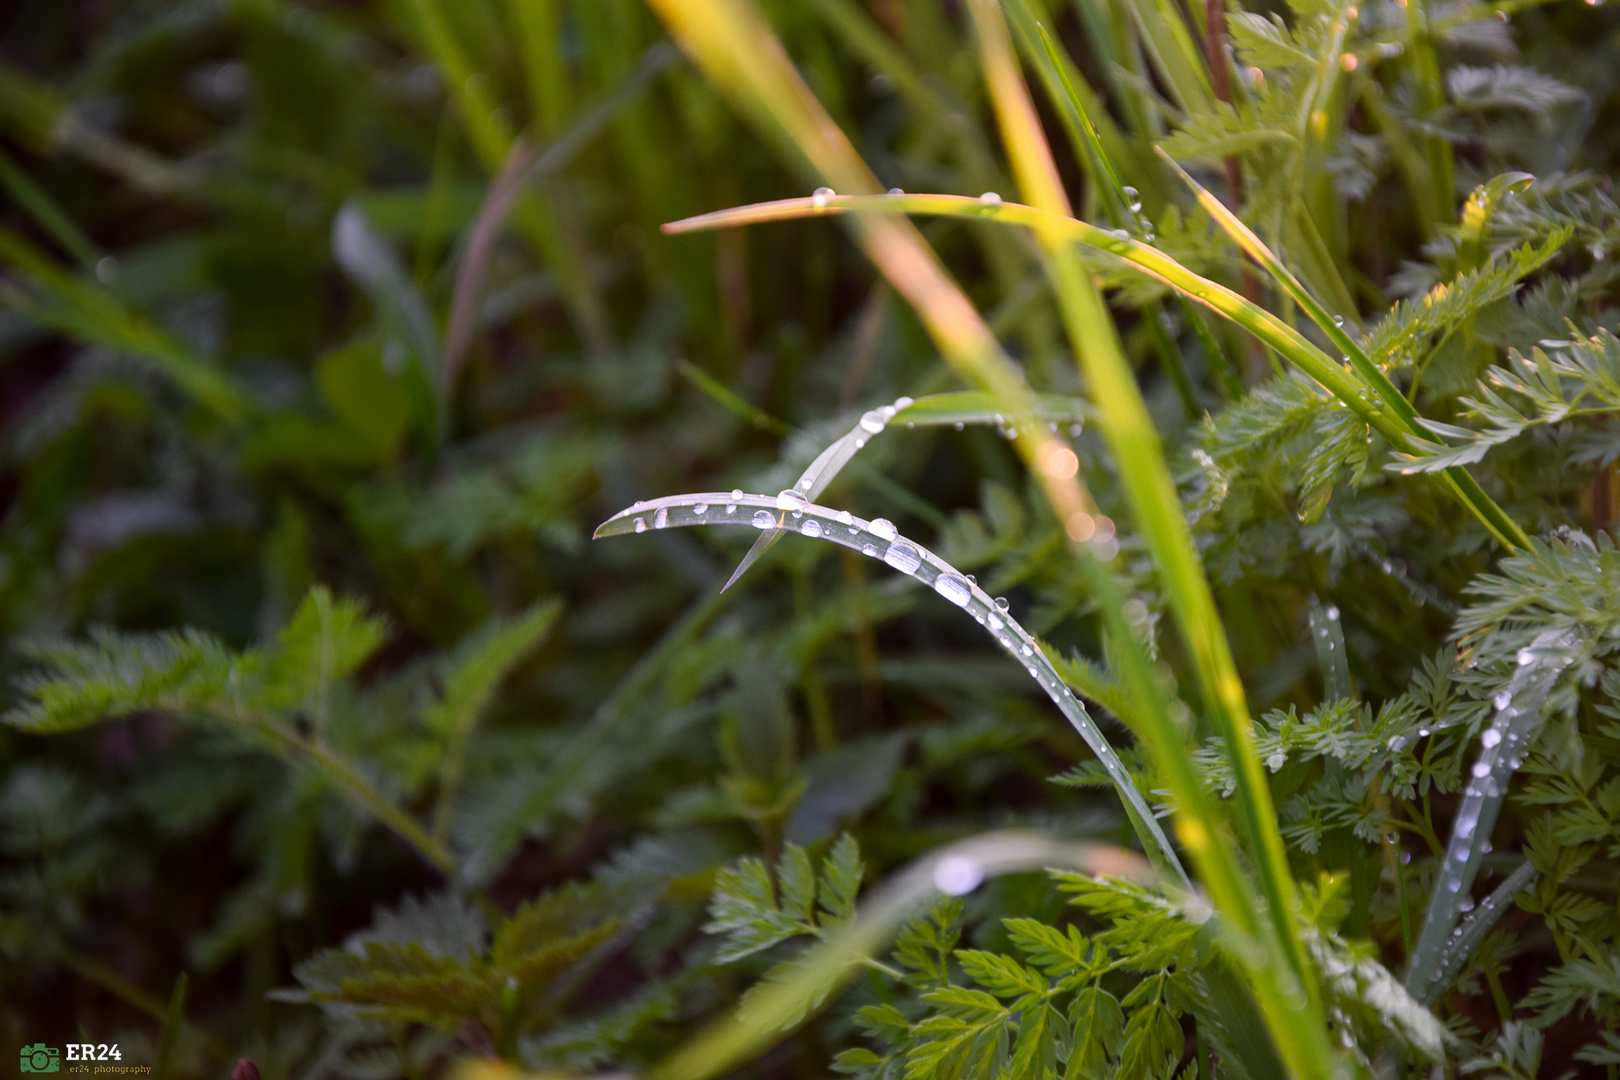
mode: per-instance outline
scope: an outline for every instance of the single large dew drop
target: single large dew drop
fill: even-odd
[[[882,413],[876,410],[872,410],[865,413],[859,421],[859,426],[864,430],[873,434],[882,432],[886,426],[886,420]]]
[[[655,513],[652,526],[656,529],[663,529],[667,527],[669,517],[667,508],[660,507]]]
[[[801,523],[800,530],[804,536],[813,538],[820,537],[823,531],[822,527],[816,519],[812,518],[807,518]]]
[[[753,526],[762,530],[768,530],[777,527],[777,519],[770,511],[761,509],[756,511],[752,519]]]
[[[965,607],[971,599],[971,588],[963,578],[955,574],[947,573],[939,576],[934,583],[935,590],[942,596],[959,607]]]
[[[904,542],[897,542],[891,544],[884,556],[884,560],[887,564],[903,573],[910,574],[915,572],[921,565],[921,557],[915,548]]]
[[[801,512],[810,505],[809,500],[799,491],[790,488],[781,490],[776,497],[776,505],[778,509]]]
[[[894,525],[885,518],[876,518],[871,521],[869,527],[871,533],[881,539],[887,541],[894,541],[898,534]]]

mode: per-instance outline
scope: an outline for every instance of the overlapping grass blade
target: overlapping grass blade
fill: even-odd
[[[868,441],[894,423],[927,426],[1004,425],[1008,419],[995,408],[995,400],[988,394],[968,391],[926,396],[920,400],[902,397],[892,405],[867,411],[848,433],[828,446],[803,472],[791,489],[806,499],[815,500]],[[1050,423],[1079,423],[1081,418],[1074,400],[1055,395],[1041,395],[1037,400],[1037,417]],[[765,532],[751,547],[722,588],[728,589],[780,540],[780,532]]]
[[[664,226],[671,233],[793,219],[854,210],[981,218],[1062,235],[1119,258],[1121,263],[1158,280],[1254,335],[1302,370],[1399,450],[1411,448],[1415,430],[1399,418],[1399,414],[1370,392],[1356,375],[1333,361],[1292,326],[1223,285],[1197,275],[1158,249],[1078,220],[1020,204],[1003,201],[992,203],[960,196],[903,194],[867,197],[839,196],[816,200],[795,198],[718,211]],[[1472,514],[1510,550],[1528,545],[1523,529],[1498,507],[1464,469],[1436,474]]]
[[[749,526],[778,537],[791,531],[813,539],[830,541],[876,559],[926,585],[968,613],[1034,678],[1104,765],[1151,861],[1170,879],[1189,882],[1171,844],[1110,743],[1066,684],[1040,645],[1006,610],[1004,601],[997,601],[970,579],[922,545],[901,536],[886,519],[865,520],[812,502],[792,488],[774,496],[715,492],[666,497],[642,502],[612,517],[595,531],[596,538],[699,525]]]
[[[1496,716],[1481,736],[1480,749],[1455,817],[1453,830],[1406,980],[1408,991],[1421,1000],[1432,1001],[1438,994],[1446,972],[1452,968],[1447,958],[1453,944],[1455,927],[1483,859],[1510,780],[1542,724],[1542,709],[1559,676],[1575,659],[1574,632],[1556,627],[1540,633],[1517,657],[1518,665],[1509,683],[1495,698]]]
[[[1319,992],[1294,924],[1294,886],[1262,767],[1257,756],[1244,692],[1156,432],[1109,314],[1072,237],[1060,229],[1037,227],[1034,233],[1044,249],[1063,319],[1140,531],[1158,569],[1208,711],[1231,754],[1240,829],[1256,867],[1266,911],[1258,913],[1229,839],[1221,835],[1216,811],[1195,772],[1184,735],[1165,708],[1151,710],[1144,733],[1156,765],[1168,777],[1179,802],[1176,824],[1222,914],[1233,930],[1263,947],[1266,963],[1245,965],[1271,1032],[1290,1068],[1300,1076],[1327,1076],[1333,1072]],[[979,35],[985,75],[1001,132],[1023,194],[1051,220],[1069,220],[1069,205],[1043,133],[1017,67],[1000,10],[988,0],[968,0]],[[1133,680],[1137,698],[1151,694],[1145,658]],[[1123,623],[1118,597],[1103,595],[1106,617]],[[1093,574],[1106,591],[1106,574]]]
[[[1466,916],[1448,938],[1435,965],[1433,975],[1425,979],[1425,984],[1412,994],[1423,1004],[1432,1006],[1451,985],[1475,952],[1512,906],[1514,896],[1533,887],[1539,874],[1532,864],[1525,862],[1509,875]]]

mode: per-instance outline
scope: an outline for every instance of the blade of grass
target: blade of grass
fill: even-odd
[[[20,270],[30,290],[0,284],[0,302],[28,318],[70,334],[146,359],[189,395],[226,422],[239,422],[252,410],[249,402],[225,374],[210,362],[136,312],[124,306],[107,291],[71,273],[20,235],[0,226],[0,260]]]
[[[1320,996],[1292,918],[1298,902],[1264,772],[1254,747],[1251,721],[1230,649],[1157,436],[1110,317],[1073,240],[1058,230],[1035,230],[1046,251],[1063,318],[1141,532],[1159,570],[1207,708],[1227,746],[1236,779],[1235,803],[1266,903],[1269,933],[1254,908],[1234,853],[1213,832],[1213,818],[1183,735],[1166,707],[1151,715],[1149,749],[1183,804],[1176,818],[1179,833],[1194,855],[1225,920],[1267,947],[1270,972],[1262,975],[1252,958],[1246,968],[1284,1058],[1297,1075],[1328,1076],[1333,1072]],[[1033,206],[1066,219],[1070,207],[1008,40],[1006,24],[993,0],[968,0],[979,35],[986,81],[1020,189]],[[1104,598],[1105,617],[1124,625],[1118,595]],[[1141,698],[1151,677],[1144,662],[1136,675],[1126,673]],[[1304,1017],[1288,996],[1303,993]]]
[[[1481,736],[1480,750],[1463,795],[1405,983],[1410,993],[1421,1000],[1431,1001],[1438,996],[1457,922],[1481,864],[1512,775],[1542,726],[1542,710],[1559,676],[1575,659],[1573,632],[1555,627],[1541,633],[1520,655],[1513,676],[1494,703],[1497,709],[1494,720]]]
[[[1213,100],[1213,91],[1203,56],[1174,0],[1125,0],[1141,33],[1141,40],[1172,93],[1177,106],[1184,112],[1210,111]]]
[[[1186,883],[1188,879],[1167,837],[1114,749],[1033,636],[1023,629],[999,602],[926,547],[897,533],[892,524],[882,519],[867,521],[785,492],[775,496],[716,492],[666,497],[643,502],[615,515],[597,529],[594,538],[701,525],[748,526],[777,537],[794,530],[809,538],[828,541],[878,560],[926,585],[967,612],[1032,676],[1104,765],[1149,858],[1166,878]]]
[[[1344,327],[1344,320],[1330,314],[1247,225],[1193,179],[1161,148],[1160,156],[1175,169],[1196,195],[1201,206],[1262,268],[1266,269],[1331,341],[1342,350],[1351,365],[1373,391],[1382,405],[1396,414],[1407,431],[1421,439],[1428,437],[1414,405],[1395,387],[1381,367],[1372,362],[1359,342]],[[1486,496],[1466,470],[1459,468],[1447,469],[1444,481],[1468,502],[1485,525],[1510,551],[1528,546],[1528,537],[1519,525]]]
[[[1337,364],[1293,327],[1225,286],[1198,276],[1159,250],[1077,220],[1016,203],[984,201],[949,195],[893,195],[872,197],[828,197],[819,202],[808,199],[789,199],[710,213],[663,226],[670,233],[801,218],[853,210],[983,218],[1069,236],[1082,243],[1119,258],[1124,263],[1160,281],[1250,333],[1296,365],[1399,450],[1412,447],[1413,427],[1398,420],[1380,401],[1370,400],[1364,383],[1349,370]],[[1528,544],[1521,528],[1487,496],[1465,469],[1436,474],[1467,509],[1509,550]]]
[[[1526,861],[1506,878],[1467,915],[1448,939],[1436,965],[1434,974],[1415,996],[1426,1005],[1432,1005],[1457,977],[1471,956],[1512,906],[1513,897],[1535,885],[1538,873],[1534,866]]]
[[[0,183],[11,197],[70,255],[85,269],[93,269],[101,257],[99,251],[68,214],[63,211],[44,189],[25,173],[10,156],[0,150]]]

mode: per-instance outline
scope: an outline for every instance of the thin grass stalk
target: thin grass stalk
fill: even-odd
[[[1246,330],[1303,371],[1394,446],[1412,453],[1414,432],[1379,401],[1370,400],[1365,384],[1350,371],[1334,362],[1299,331],[1227,287],[1197,275],[1157,249],[1084,222],[1005,200],[991,204],[959,196],[910,194],[872,197],[829,197],[819,202],[803,198],[782,200],[716,212],[664,225],[664,232],[675,233],[799,218],[854,210],[981,218],[1067,235],[1088,246],[1118,257],[1123,263],[1153,278]],[[1509,550],[1528,545],[1516,543],[1523,530],[1497,506],[1464,469],[1436,474],[1459,501]]]
[[[1199,814],[1202,848],[1189,843],[1225,917],[1277,949],[1270,962],[1285,966],[1305,994],[1306,1010],[1303,1039],[1291,1006],[1281,1002],[1271,977],[1255,978],[1267,1018],[1289,1064],[1299,1075],[1329,1075],[1331,1069],[1319,996],[1292,919],[1297,902],[1267,783],[1256,751],[1242,686],[1157,435],[1106,308],[1072,240],[1056,230],[1035,230],[1046,251],[1058,303],[1141,532],[1164,579],[1166,594],[1190,653],[1205,703],[1227,745],[1237,782],[1235,799],[1266,901],[1272,933],[1260,932],[1234,857],[1220,841],[1208,842],[1208,820]],[[1070,206],[1011,50],[1006,24],[991,0],[970,0],[969,9],[979,30],[986,81],[1021,190],[1034,206],[1065,219]],[[1171,776],[1178,798],[1188,804],[1176,818],[1180,833],[1202,791],[1184,738],[1165,708],[1155,724],[1156,764]]]
[[[1331,314],[1247,225],[1197,182],[1160,148],[1159,155],[1172,166],[1196,195],[1198,201],[1230,237],[1281,285],[1327,337],[1343,352],[1347,360],[1377,396],[1380,404],[1396,413],[1407,430],[1420,439],[1433,437],[1421,424],[1416,407],[1396,388],[1383,369],[1373,362],[1356,338],[1345,329],[1345,319]],[[1510,551],[1529,546],[1529,539],[1520,526],[1486,497],[1471,476],[1459,467],[1445,471],[1446,482],[1475,506],[1488,512],[1484,524]]]

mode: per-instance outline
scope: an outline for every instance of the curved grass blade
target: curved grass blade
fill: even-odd
[[[995,396],[981,392],[967,391],[927,396],[919,400],[904,396],[890,405],[867,411],[847,434],[829,445],[806,469],[786,495],[793,492],[814,501],[867,442],[893,422],[924,426],[1006,424],[1009,419],[995,407]],[[1047,393],[1036,398],[1035,416],[1053,426],[1059,422],[1081,423],[1078,400]],[[729,589],[740,577],[780,540],[781,532],[764,532],[746,554],[721,590]]]
[[[1497,716],[1481,736],[1481,750],[1464,793],[1405,985],[1414,997],[1430,1001],[1440,990],[1455,924],[1474,881],[1512,775],[1542,724],[1542,708],[1559,675],[1575,660],[1573,632],[1555,628],[1543,632],[1518,655],[1519,666],[1507,686],[1494,698]]]
[[[1451,934],[1437,963],[1434,975],[1415,997],[1425,1005],[1431,1006],[1456,978],[1468,960],[1510,907],[1513,897],[1533,886],[1539,874],[1533,865],[1526,861],[1505,879],[1467,915],[1455,931]]]
[[[828,940],[812,948],[794,962],[784,976],[759,985],[748,995],[744,1007],[720,1019],[643,1074],[649,1080],[705,1080],[726,1073],[768,1049],[815,1011],[891,938],[904,922],[938,897],[964,895],[989,878],[1035,870],[1064,870],[1149,884],[1155,879],[1152,870],[1135,855],[1111,845],[1066,841],[1023,830],[981,834],[936,850],[896,874],[860,906],[855,918]],[[456,1080],[519,1080],[530,1075],[501,1064],[466,1057],[456,1073]]]
[[[869,521],[813,503],[790,489],[776,496],[715,492],[666,497],[639,503],[607,520],[595,531],[594,538],[697,525],[747,526],[778,535],[792,530],[810,538],[827,540],[879,560],[926,585],[973,617],[1039,684],[1104,765],[1151,860],[1164,874],[1190,887],[1190,882],[1168,839],[1113,748],[1077,697],[1071,692],[1039,644],[993,597],[928,549],[898,534],[892,524],[881,518]]]
[[[1063,235],[1111,255],[1246,330],[1299,367],[1395,447],[1409,451],[1415,438],[1429,439],[1426,429],[1400,420],[1401,407],[1375,397],[1358,377],[1332,360],[1294,328],[1225,286],[1197,275],[1156,248],[1078,220],[1020,204],[948,195],[891,195],[785,199],[710,213],[664,225],[664,232],[677,233],[856,211],[900,213],[981,218]],[[1522,528],[1495,504],[1466,470],[1455,468],[1437,474],[1454,495],[1510,551],[1529,545]]]
[[[1194,191],[1199,202],[1214,219],[1260,266],[1268,271],[1320,328],[1373,390],[1384,407],[1394,411],[1406,428],[1419,439],[1426,438],[1417,410],[1395,386],[1381,367],[1372,361],[1359,341],[1345,329],[1345,318],[1331,315],[1248,226],[1182,169],[1161,147],[1156,150]],[[1447,469],[1447,482],[1460,491],[1484,500],[1469,499],[1471,505],[1495,511],[1483,523],[1510,550],[1529,546],[1529,539],[1517,523],[1494,505],[1463,468]],[[1524,183],[1518,189],[1504,184],[1502,191],[1523,189]]]

